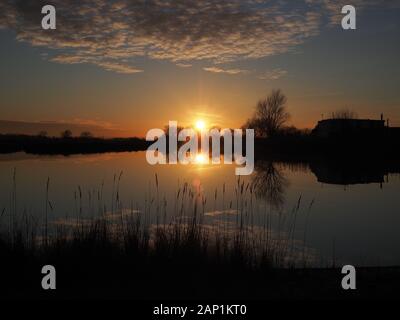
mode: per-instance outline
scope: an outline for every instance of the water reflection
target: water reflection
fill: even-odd
[[[282,169],[279,166],[279,164],[274,163],[271,161],[257,161],[255,167],[255,172],[252,179],[252,185],[255,192],[256,196],[267,201],[273,208],[277,210],[281,210],[285,202],[285,192],[289,185],[289,181],[285,176]]]
[[[364,161],[355,162],[345,161],[347,162],[339,161],[310,161],[310,169],[317,178],[318,182],[329,184],[346,185],[366,184],[373,183],[383,184],[387,179],[388,173],[396,173],[400,172],[400,167],[395,167],[389,168],[387,164],[379,162],[371,162],[366,160]]]
[[[46,193],[46,180],[50,177],[49,199],[54,209],[49,211],[49,221],[59,221],[67,217],[75,219],[78,214],[81,222],[96,215],[97,211],[117,213],[116,208],[131,208],[145,212],[146,204],[156,211],[160,211],[160,224],[164,218],[164,198],[167,202],[168,217],[182,207],[182,194],[177,200],[177,191],[185,181],[194,189],[199,188],[207,201],[203,210],[202,206],[198,207],[204,222],[213,225],[221,221],[225,224],[242,220],[250,222],[250,226],[280,226],[279,217],[287,220],[301,195],[302,202],[296,219],[294,239],[303,241],[306,232],[307,247],[314,248],[327,262],[332,256],[332,243],[335,242],[335,257],[342,262],[366,265],[391,265],[400,263],[400,214],[400,204],[398,193],[400,186],[399,166],[395,160],[387,159],[352,162],[323,159],[307,159],[301,162],[285,157],[257,161],[253,175],[241,178],[241,185],[245,186],[246,196],[240,197],[238,206],[236,197],[237,180],[232,166],[195,164],[186,166],[180,165],[150,166],[146,161],[144,152],[62,157],[58,156],[34,156],[19,154],[0,156],[0,185],[3,191],[0,195],[0,228],[8,229],[12,207],[10,201],[13,188],[12,174],[16,168],[18,222],[26,215],[34,217],[36,222],[44,218]],[[75,191],[82,187],[82,218],[79,211],[80,204],[74,197]],[[124,172],[119,188],[114,185],[114,175],[120,171]],[[335,184],[355,184],[350,188],[339,188]],[[154,175],[158,174],[159,188],[154,187]],[[315,203],[310,214],[308,207],[313,198]],[[158,194],[160,199],[160,208],[154,204]],[[256,199],[251,197],[247,188],[248,183]],[[188,203],[183,208],[188,211],[194,209]],[[381,181],[385,181],[382,190],[377,190]],[[119,197],[120,206],[115,206],[115,200]],[[122,219],[119,211],[115,218]],[[99,190],[100,200],[96,199]]]

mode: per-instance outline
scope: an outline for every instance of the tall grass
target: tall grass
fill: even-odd
[[[161,192],[159,178],[156,173],[154,183],[150,184],[143,206],[136,204],[131,200],[129,206],[124,206],[120,194],[120,183],[123,176],[123,172],[113,178],[111,201],[111,210],[108,211],[103,198],[104,180],[99,189],[88,192],[88,205],[84,206],[83,190],[80,185],[74,194],[76,218],[68,216],[62,219],[50,219],[49,212],[53,212],[53,206],[50,200],[50,177],[46,182],[45,196],[44,221],[39,221],[32,215],[24,214],[17,216],[17,201],[16,170],[14,170],[8,233],[0,233],[0,242],[11,250],[18,247],[34,255],[57,249],[61,252],[72,247],[77,251],[90,246],[94,248],[113,248],[121,255],[146,257],[153,256],[165,259],[180,259],[185,254],[193,260],[200,259],[217,263],[238,265],[248,268],[281,268],[307,265],[311,257],[305,245],[307,229],[304,230],[303,241],[297,239],[296,231],[302,200],[301,195],[295,206],[288,212],[274,212],[265,199],[259,199],[251,182],[245,182],[239,177],[234,186],[234,199],[227,204],[226,200],[228,191],[225,183],[219,188],[215,189],[211,203],[202,191],[201,186],[193,187],[187,183],[179,184],[171,205]],[[313,202],[313,200],[307,211],[306,226]],[[0,215],[1,222],[6,211],[4,207]],[[84,210],[88,210],[90,214],[84,214]],[[93,212],[97,207],[97,215]]]

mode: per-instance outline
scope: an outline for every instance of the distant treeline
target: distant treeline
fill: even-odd
[[[255,139],[255,159],[278,158],[307,161],[316,157],[364,157],[382,157],[389,156],[395,159],[400,159],[400,140],[397,135],[360,137],[339,137],[321,138],[308,133],[299,132],[287,134],[278,134],[272,137]],[[139,138],[109,138],[87,137],[55,137],[5,134],[0,134],[0,153],[7,153],[24,152],[32,154],[59,154],[63,155],[135,151],[145,151],[154,142]],[[224,145],[223,140],[221,140],[221,150],[223,153]],[[245,151],[245,143],[243,146]]]
[[[62,154],[62,155],[110,152],[137,151],[146,150],[149,144],[145,139],[139,138],[98,138],[89,136],[73,137],[49,137],[41,135],[34,136],[26,135],[0,134],[0,153],[5,153],[24,152],[34,154]]]

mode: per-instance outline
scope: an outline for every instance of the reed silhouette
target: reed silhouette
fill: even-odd
[[[281,210],[277,216],[270,210],[266,211],[261,224],[254,223],[255,197],[262,197],[266,201],[278,206],[286,185],[284,177],[276,164],[264,163],[259,165],[260,176],[254,182],[244,183],[239,177],[234,187],[235,200],[225,203],[227,190],[225,184],[215,191],[213,199],[206,199],[199,189],[185,182],[177,188],[173,203],[168,204],[160,191],[160,181],[156,174],[153,186],[143,205],[124,206],[120,196],[120,183],[124,173],[115,174],[111,197],[112,203],[109,210],[105,204],[102,184],[100,188],[89,193],[88,204],[84,204],[84,190],[79,186],[75,194],[76,214],[55,219],[55,208],[50,199],[51,180],[47,179],[44,186],[45,194],[44,219],[38,219],[17,207],[17,171],[13,173],[12,205],[10,213],[4,208],[1,213],[0,254],[1,259],[0,270],[2,286],[0,298],[41,298],[46,299],[69,298],[126,298],[146,300],[165,299],[232,299],[365,298],[390,296],[400,279],[398,268],[375,269],[371,268],[357,269],[361,279],[367,279],[368,286],[359,285],[357,292],[344,294],[339,285],[341,276],[340,270],[332,268],[313,268],[313,254],[305,244],[307,236],[307,227],[314,201],[304,205],[301,195],[294,207],[286,212]],[[52,292],[41,290],[41,267],[47,264],[55,265],[57,272],[57,290]],[[268,189],[256,189],[263,180],[268,180]],[[167,206],[173,207],[173,216],[166,215]],[[301,220],[305,222],[305,230],[297,230]],[[216,206],[223,201],[221,210]]]

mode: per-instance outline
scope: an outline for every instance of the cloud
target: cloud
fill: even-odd
[[[258,78],[264,80],[276,80],[285,76],[288,72],[285,70],[278,68],[277,68],[259,75]]]
[[[293,2],[274,0],[265,1],[257,0],[119,0],[112,1],[102,0],[51,0],[57,11],[57,30],[41,30],[41,7],[49,2],[42,0],[5,0],[0,2],[0,28],[14,30],[18,41],[26,42],[36,47],[41,47],[49,51],[48,59],[55,62],[73,64],[84,63],[93,64],[110,71],[126,74],[142,72],[140,68],[135,67],[135,60],[145,57],[151,59],[171,61],[181,67],[187,66],[198,60],[205,60],[214,65],[246,59],[257,59],[291,51],[309,38],[319,34],[325,17],[332,21],[339,15],[338,5],[345,1],[313,0],[298,0],[293,6]],[[211,67],[206,71],[233,74],[242,73],[239,69],[226,70],[222,68]],[[384,0],[353,0],[359,7]]]
[[[130,74],[143,72],[143,70],[138,69],[125,64],[118,63],[114,62],[102,61],[100,61],[96,64],[98,65],[109,71],[114,71],[118,73],[126,74]]]
[[[249,73],[249,71],[248,70],[236,69],[224,69],[217,67],[204,67],[203,70],[214,73],[220,73],[232,75],[243,74]]]
[[[179,67],[184,68],[188,68],[192,66],[192,64],[182,63],[177,63],[176,65]]]
[[[336,25],[341,26],[341,21],[344,15],[341,13],[342,9],[345,5],[351,5],[356,8],[358,13],[368,8],[375,7],[396,8],[400,7],[399,3],[396,4],[395,1],[379,0],[354,0],[350,1],[346,0],[306,0],[305,2],[309,5],[318,8],[323,11],[328,19],[328,24],[331,26]]]

